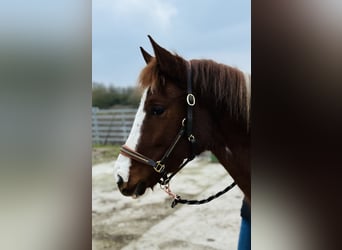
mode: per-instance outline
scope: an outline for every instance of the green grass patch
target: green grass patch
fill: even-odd
[[[219,162],[215,155],[211,153],[211,157],[209,158],[211,158],[211,162],[214,163],[218,163]]]
[[[120,150],[121,145],[93,145],[92,148],[92,165],[95,165],[100,163],[109,162],[114,160],[118,157]]]

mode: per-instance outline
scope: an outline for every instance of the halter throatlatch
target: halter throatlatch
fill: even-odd
[[[196,140],[195,136],[193,134],[193,108],[196,103],[196,99],[192,91],[192,83],[191,85],[192,72],[191,63],[189,62],[185,65],[187,65],[187,94],[186,98],[187,106],[187,113],[186,117],[182,121],[181,127],[173,143],[169,147],[163,156],[160,160],[156,161],[145,156],[131,149],[125,145],[121,147],[120,152],[123,155],[146,165],[151,166],[159,175],[160,173],[160,178],[158,182],[163,190],[171,197],[174,199],[171,205],[172,208],[176,206],[178,203],[192,205],[197,205],[206,203],[220,196],[228,191],[236,185],[234,182],[223,190],[203,200],[187,200],[181,199],[181,197],[170,190],[169,183],[172,177],[188,163],[195,158]],[[191,147],[191,153],[189,157],[182,163],[174,173],[168,173],[165,167],[166,162],[172,152],[179,141],[184,135],[190,143]]]

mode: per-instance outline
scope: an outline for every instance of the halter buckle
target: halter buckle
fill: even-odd
[[[159,162],[158,160],[156,163],[156,166],[153,167],[155,171],[159,173],[163,172],[165,168],[165,164],[161,164],[160,160]]]

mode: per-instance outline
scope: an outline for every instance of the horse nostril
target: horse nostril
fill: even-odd
[[[118,177],[117,184],[119,188],[122,187],[123,183],[124,183],[123,179],[119,174]]]
[[[123,178],[119,175],[117,175],[117,185],[121,193],[126,196],[130,196],[131,195],[131,191],[127,188],[127,182],[124,182]]]
[[[121,193],[126,196],[130,196],[130,193],[128,189],[124,188],[121,190]]]

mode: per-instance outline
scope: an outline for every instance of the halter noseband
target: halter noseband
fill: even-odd
[[[187,105],[187,116],[183,120],[179,131],[173,142],[169,147],[163,156],[160,160],[156,161],[145,156],[129,148],[128,146],[124,145],[121,147],[120,152],[123,155],[139,162],[152,167],[155,171],[161,175],[160,179],[158,182],[162,185],[167,185],[173,176],[189,162],[194,159],[195,155],[195,147],[196,141],[195,137],[192,132],[193,122],[193,108],[196,102],[195,97],[192,92],[192,86],[191,82],[192,74],[191,64],[189,61],[187,64],[187,95],[186,99]],[[165,166],[167,160],[172,152],[179,141],[185,134],[191,145],[191,155],[178,167],[178,171],[173,173],[168,176],[169,173],[166,171]]]

